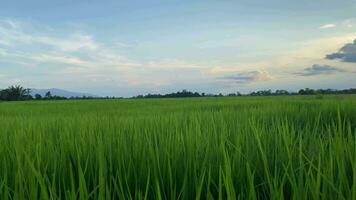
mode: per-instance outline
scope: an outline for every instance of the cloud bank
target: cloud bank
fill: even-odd
[[[310,67],[306,68],[301,72],[294,73],[297,75],[302,76],[314,76],[318,75],[333,74],[341,72],[345,72],[345,70],[337,68],[337,67],[330,66],[328,65],[323,65],[315,64]]]
[[[348,43],[343,46],[338,52],[326,55],[326,59],[333,60],[339,60],[343,62],[345,62],[356,63],[356,39],[352,42],[354,43]]]
[[[272,80],[273,78],[267,71],[261,70],[257,70],[253,71],[250,71],[237,73],[233,75],[223,77],[224,80],[228,80],[236,82],[234,83],[244,84],[253,82],[264,81]]]

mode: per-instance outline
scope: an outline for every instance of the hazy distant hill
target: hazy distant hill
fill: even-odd
[[[49,90],[53,96],[57,95],[55,96],[68,97],[66,98],[73,97],[82,97],[84,96],[97,97],[99,96],[87,93],[76,92],[68,91],[60,89],[55,88],[45,89],[38,89],[32,88],[31,91],[31,95],[34,96],[36,94],[40,94],[41,96],[45,96],[45,95]]]

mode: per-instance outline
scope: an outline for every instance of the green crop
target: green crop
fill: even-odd
[[[185,199],[356,199],[356,96],[348,95],[318,97],[312,96],[196,98],[178,99],[93,100],[58,101],[0,102],[0,199]]]

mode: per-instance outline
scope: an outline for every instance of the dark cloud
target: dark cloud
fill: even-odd
[[[306,68],[301,72],[294,73],[301,76],[311,76],[327,74],[334,74],[340,72],[346,72],[342,69],[341,69],[331,66],[327,65],[323,65],[315,64],[310,67]]]
[[[243,72],[228,76],[223,77],[223,79],[227,80],[231,80],[237,83],[246,83],[258,81],[262,81],[271,80],[272,78],[268,72],[267,71],[263,71],[257,70],[259,71],[253,71]]]
[[[354,43],[348,43],[343,46],[338,52],[326,55],[326,59],[332,60],[337,59],[342,61],[343,62],[349,62],[356,63],[356,39],[352,42]]]

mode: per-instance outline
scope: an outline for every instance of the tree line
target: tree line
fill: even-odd
[[[155,94],[139,95],[132,98],[170,98],[191,97],[213,97],[234,96],[273,96],[294,95],[316,95],[337,94],[356,94],[356,88],[345,89],[341,90],[327,89],[318,89],[316,90],[308,88],[304,88],[306,89],[302,89],[297,92],[290,92],[286,90],[274,90],[276,91],[268,90],[264,90],[254,91],[250,93],[246,94],[241,94],[240,92],[232,93],[231,93],[224,95],[222,93],[216,94],[208,94],[204,93],[192,92],[185,90],[180,91],[180,92],[165,94]]]
[[[274,90],[276,91],[268,90],[264,90],[256,91],[246,94],[242,94],[239,92],[231,93],[224,95],[222,93],[216,94],[209,94],[203,93],[193,92],[186,90],[179,91],[174,93],[164,94],[153,94],[141,95],[130,97],[135,99],[144,98],[176,98],[199,97],[212,97],[235,96],[268,96],[307,95],[315,95],[338,94],[356,94],[356,88],[345,89],[341,90],[327,89],[318,89],[316,90],[308,88],[299,90],[298,92],[290,92],[286,90]],[[37,100],[55,100],[78,99],[117,99],[123,97],[91,97],[87,96],[77,97],[72,97],[68,98],[62,96],[52,95],[49,90],[43,97],[39,94],[31,95],[31,89],[23,87],[19,85],[14,85],[16,86],[11,86],[5,89],[0,90],[0,100],[5,101],[14,101]]]

